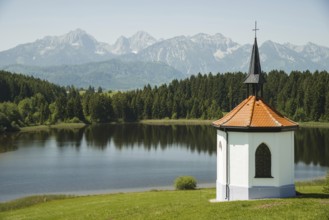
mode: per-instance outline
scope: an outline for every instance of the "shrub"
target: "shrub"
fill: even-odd
[[[177,178],[176,178],[174,182],[175,188],[178,190],[188,190],[195,189],[197,185],[197,182],[195,178],[191,176],[182,176]]]
[[[80,119],[76,117],[71,118],[73,119],[68,120],[68,123],[81,123]]]
[[[323,192],[325,193],[329,193],[329,171],[328,171],[326,176],[325,185],[323,187]]]

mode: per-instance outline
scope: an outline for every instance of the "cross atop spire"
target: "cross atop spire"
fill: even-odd
[[[257,27],[257,21],[255,21],[255,28],[251,30],[255,32],[255,38],[257,38],[256,33],[259,29]]]

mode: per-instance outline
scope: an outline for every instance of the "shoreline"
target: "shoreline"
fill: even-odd
[[[61,195],[78,197],[81,196],[92,196],[103,195],[120,194],[135,193],[142,192],[163,191],[175,191],[175,187],[172,185],[168,185],[166,186],[144,187],[131,188],[115,189],[100,189],[96,190],[74,191],[55,192],[33,193],[27,193],[21,196],[11,198],[2,200],[0,198],[0,204],[2,203],[6,203],[22,199],[29,197],[40,196],[48,195],[59,196]],[[201,183],[197,185],[197,189],[215,189],[216,186],[214,181],[214,183]]]
[[[83,128],[87,126],[87,124],[83,123],[57,123],[59,124],[49,125],[43,125],[29,126],[20,128],[20,131],[17,132],[32,132],[45,130],[54,129],[79,129]]]
[[[138,123],[150,125],[211,125],[214,120],[195,119],[145,119],[140,121],[136,123]]]
[[[199,119],[145,119],[132,123],[137,123],[149,125],[207,125],[211,126],[212,122],[216,120],[215,119],[211,120]],[[21,132],[32,132],[53,129],[80,129],[90,125],[89,124],[83,123],[57,123],[59,124],[49,125],[41,125],[22,127],[17,133]],[[303,127],[310,128],[329,128],[329,122],[298,122],[299,126],[305,128]],[[118,122],[113,124],[123,124],[127,123],[128,124],[133,122]],[[15,131],[10,133],[16,133]]]
[[[307,127],[322,128],[329,128],[329,122],[298,122],[299,126],[302,127]]]

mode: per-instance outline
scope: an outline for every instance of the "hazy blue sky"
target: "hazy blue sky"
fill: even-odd
[[[201,32],[210,34],[221,33],[239,43],[253,43],[253,34],[251,30],[256,19],[260,29],[258,36],[259,44],[267,40],[272,40],[279,43],[290,42],[296,44],[303,44],[310,42],[329,47],[329,0],[277,0],[273,1],[259,0],[202,0],[164,0],[160,1],[154,0],[60,0],[0,0],[0,28],[1,32],[0,51],[11,48],[19,44],[34,41],[48,35],[61,35],[77,28],[81,28],[94,36],[97,40],[113,44],[120,35],[130,36],[139,30],[147,31],[156,38],[168,38],[179,35],[193,35]]]

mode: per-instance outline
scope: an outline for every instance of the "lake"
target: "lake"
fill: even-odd
[[[0,201],[5,201],[29,195],[54,193],[59,194],[88,194],[135,191],[155,189],[173,189],[173,182],[176,177],[184,175],[190,175],[196,178],[199,186],[206,187],[210,186],[215,187],[216,175],[216,129],[210,126],[202,125],[169,125],[165,126],[137,124],[109,124],[105,125],[94,125],[81,129],[53,129],[46,131],[25,132],[0,136]],[[329,128],[299,128],[295,136],[295,180],[311,179],[324,176],[329,166]]]

